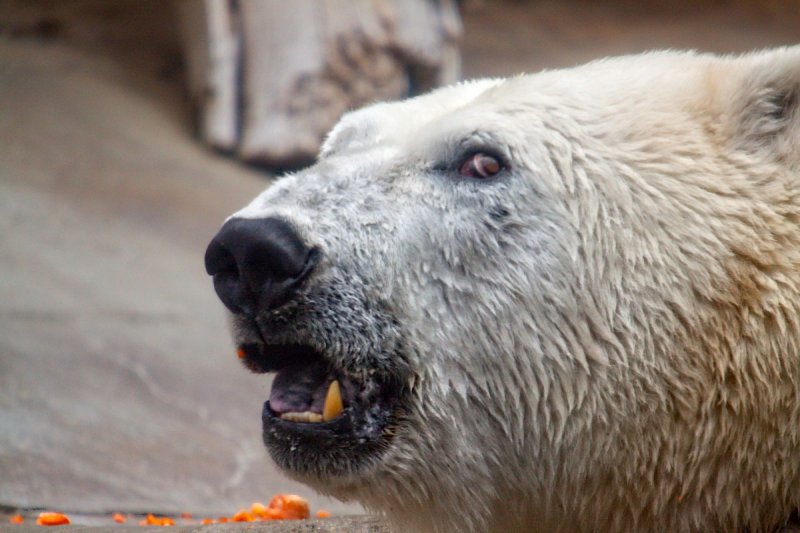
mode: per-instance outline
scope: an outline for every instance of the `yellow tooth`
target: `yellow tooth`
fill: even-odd
[[[317,413],[308,411],[304,412],[289,412],[281,414],[280,418],[284,420],[296,422],[318,423],[323,421],[323,417]]]
[[[335,418],[341,414],[343,410],[343,406],[339,384],[337,380],[331,381],[331,383],[327,392],[322,415],[323,420],[327,422]]]

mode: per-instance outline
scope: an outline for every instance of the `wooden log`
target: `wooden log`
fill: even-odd
[[[189,89],[200,112],[202,137],[213,146],[231,148],[244,160],[275,166],[297,165],[314,158],[324,135],[345,111],[377,100],[394,99],[424,91],[436,85],[456,81],[461,74],[458,48],[461,26],[456,0],[228,0],[179,0],[178,16],[183,22]]]
[[[239,143],[239,97],[238,78],[241,47],[238,20],[229,0],[179,0],[176,4],[186,67],[186,81],[196,114],[199,134],[209,145],[224,150],[233,150]]]

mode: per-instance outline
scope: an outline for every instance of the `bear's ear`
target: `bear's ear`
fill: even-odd
[[[321,147],[318,158],[322,159],[342,150],[346,146],[360,137],[366,137],[365,132],[369,129],[363,124],[359,124],[357,120],[351,115],[345,115],[340,120],[328,133]]]
[[[378,103],[356,110],[345,113],[334,127],[328,133],[320,149],[319,160],[347,149],[361,147],[375,141],[376,132],[388,105],[384,103]]]
[[[789,48],[782,48],[726,60],[723,68],[728,72],[717,102],[724,114],[732,113],[729,118],[733,126],[733,136],[740,148],[750,152],[761,152],[766,150],[783,157],[789,156],[792,160],[800,161],[797,148],[800,141],[800,45]]]

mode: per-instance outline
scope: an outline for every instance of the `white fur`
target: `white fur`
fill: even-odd
[[[284,216],[293,222],[307,241],[321,247],[327,260],[319,279],[357,279],[372,300],[388,307],[400,323],[414,374],[413,407],[379,464],[337,479],[302,479],[324,493],[358,500],[389,517],[400,531],[769,531],[778,528],[800,501],[800,46],[737,57],[665,52],[598,61],[575,69],[458,85],[404,102],[378,105],[346,115],[328,138],[317,166],[280,181],[236,216]],[[491,182],[476,182],[439,169],[466,145],[497,149],[510,163],[508,174]]]

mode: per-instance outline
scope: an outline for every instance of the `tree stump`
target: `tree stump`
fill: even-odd
[[[313,159],[326,133],[344,111],[372,102],[418,94],[438,85],[456,81],[461,74],[458,46],[462,28],[456,0],[190,0],[176,0],[187,70],[187,84],[198,118],[199,135],[212,147],[233,152],[246,161],[280,167],[307,163]]]

